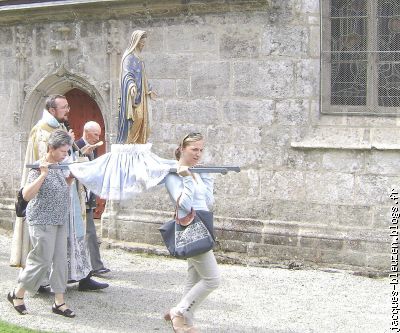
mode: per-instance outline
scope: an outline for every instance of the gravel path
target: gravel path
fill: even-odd
[[[328,272],[317,270],[293,270],[221,265],[223,279],[220,288],[209,296],[197,313],[197,323],[202,332],[227,332],[231,333],[258,332],[285,333],[325,332],[348,333],[353,332],[372,333],[389,332],[390,322],[390,294],[391,290],[388,279],[372,279],[353,275],[344,271]],[[0,319],[26,327],[57,332],[124,332],[148,333],[153,332],[173,332],[162,319],[162,313],[179,299],[185,274],[186,262],[162,257],[132,254],[119,249],[109,249],[101,250],[104,260],[112,271],[107,278],[102,279],[110,284],[110,288],[95,292],[78,292],[76,284],[69,286],[66,297],[68,303],[78,316],[73,319],[65,318],[51,313],[52,296],[48,295],[28,296],[26,302],[29,314],[25,316],[19,316],[6,300],[6,293],[16,285],[18,270],[8,266],[11,239],[9,234],[0,231],[0,263],[1,271],[0,294]]]

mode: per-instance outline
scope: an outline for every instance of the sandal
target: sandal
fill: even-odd
[[[17,299],[19,300],[23,300],[25,298],[20,298],[15,295],[15,290],[13,290],[12,295],[10,291],[7,296],[8,301],[12,304],[14,308],[19,314],[24,315],[28,314],[27,310],[25,306],[25,304],[23,304],[15,306],[13,301]]]
[[[167,321],[171,321],[171,324],[174,332],[177,333],[185,333],[185,327],[184,318],[182,315],[178,314],[172,309],[168,311],[170,312],[165,313],[164,318]]]
[[[67,309],[63,311],[59,309],[61,307],[66,304],[64,303],[58,305],[57,306],[55,302],[52,307],[52,312],[56,314],[58,314],[66,317],[71,318],[75,317],[75,313],[70,309]]]

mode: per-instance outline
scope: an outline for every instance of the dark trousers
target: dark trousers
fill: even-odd
[[[100,254],[99,247],[93,215],[93,209],[86,209],[86,232],[87,246],[89,251],[91,264],[93,270],[96,270],[104,268],[104,265],[101,259]]]

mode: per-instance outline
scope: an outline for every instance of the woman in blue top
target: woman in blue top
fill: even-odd
[[[175,154],[178,161],[178,174],[169,173],[166,179],[165,184],[171,198],[175,206],[178,202],[178,218],[182,218],[190,214],[192,209],[209,211],[212,206],[214,201],[213,192],[213,179],[207,174],[193,174],[187,169],[198,164],[202,156],[204,148],[204,143],[203,136],[199,133],[191,133],[186,135],[176,150]],[[188,332],[193,333],[198,332],[193,323],[194,313],[196,309],[212,291],[218,287],[220,282],[220,272],[213,251],[211,250],[207,252],[187,259],[188,265],[188,273],[183,296],[178,304],[170,310],[165,316],[166,321],[171,319],[174,332]]]

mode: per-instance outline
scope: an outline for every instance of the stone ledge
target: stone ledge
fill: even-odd
[[[297,149],[327,149],[350,150],[386,150],[395,151],[400,150],[400,143],[399,139],[400,129],[394,128],[387,129],[381,128],[330,127],[325,126],[327,127],[317,127],[310,130],[302,140],[291,142],[291,147]]]
[[[152,1],[136,0],[86,0],[82,1],[74,0],[66,0],[61,2],[51,1],[45,3],[18,5],[6,5],[0,6],[0,24],[19,23],[21,20],[25,22],[28,18],[29,23],[44,21],[58,21],[67,20],[74,21],[78,18],[103,19],[127,18],[146,19],[152,18],[185,15],[191,14],[198,15],[210,13],[236,12],[251,11],[268,11],[270,6],[267,0],[254,0],[222,1],[218,0],[204,1],[184,1],[174,0],[170,1],[156,0]]]
[[[396,151],[400,150],[400,144],[380,143],[371,144],[369,143],[359,144],[345,143],[339,144],[341,143],[334,143],[310,141],[304,140],[305,141],[291,142],[291,147],[294,148],[307,150],[318,149],[323,149],[354,150],[387,150]]]
[[[333,273],[343,272],[344,271],[355,275],[373,278],[383,277],[387,277],[389,272],[379,270],[369,267],[358,267],[342,264],[319,265],[312,262],[299,260],[288,260],[277,263],[269,258],[261,257],[249,257],[244,254],[219,251],[218,249],[214,251],[217,261],[222,264],[226,264],[272,268],[277,268],[297,270],[302,269],[313,269]],[[129,252],[141,254],[163,256],[172,259],[165,247],[133,242],[121,242],[108,239],[103,239],[102,247],[110,249],[121,249]]]
[[[239,264],[263,266],[276,265],[288,268],[297,265],[309,267],[319,267],[323,266],[336,267],[348,266],[363,272],[374,271],[384,271],[389,264],[385,263],[377,265],[377,261],[372,261],[367,258],[372,255],[382,255],[386,253],[385,249],[389,244],[388,234],[386,230],[336,225],[329,225],[296,221],[266,220],[235,218],[220,216],[215,216],[215,233],[217,237],[216,254],[222,262]],[[102,230],[104,238],[112,239],[114,244],[121,243],[123,248],[127,246],[135,251],[156,254],[167,254],[161,238],[157,228],[172,217],[170,213],[133,209],[128,216],[127,211],[114,215],[112,220],[102,219]]]
[[[331,240],[362,241],[386,243],[388,237],[386,230],[379,230],[371,228],[347,226],[334,226],[322,224],[296,221],[270,220],[236,218],[214,215],[214,226],[216,230],[230,231],[242,233],[255,234],[261,234],[292,237],[296,237],[315,238]],[[167,221],[172,219],[171,212],[167,212],[151,210],[133,209],[127,214],[126,212],[118,214],[113,218],[119,223],[141,223],[152,224],[156,227]],[[112,222],[107,215],[102,218],[102,223],[108,225]]]

